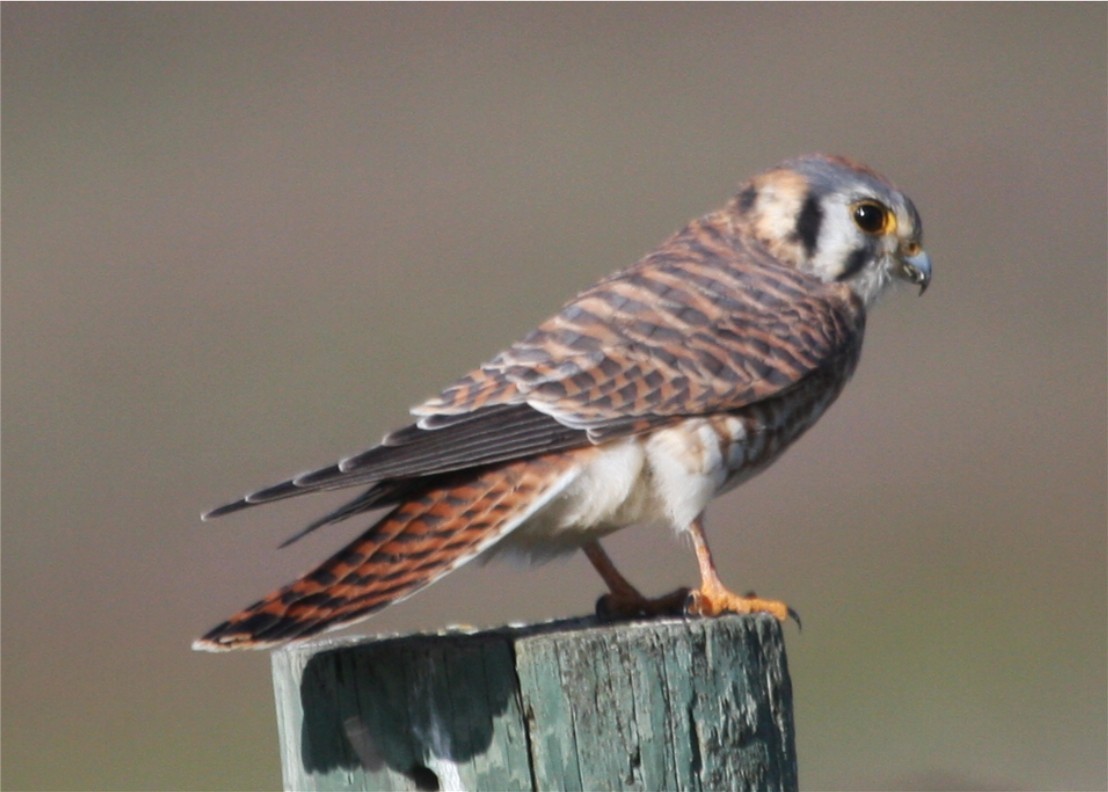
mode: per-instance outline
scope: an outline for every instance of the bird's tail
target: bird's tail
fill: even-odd
[[[193,649],[211,651],[266,648],[351,624],[407,597],[475,557],[526,520],[568,485],[577,467],[573,454],[559,453],[468,471],[436,479],[427,489],[400,504],[349,545],[310,572],[231,617],[194,642]]]

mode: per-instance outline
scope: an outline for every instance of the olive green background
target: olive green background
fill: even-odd
[[[364,523],[336,526],[278,553],[275,544],[336,500],[308,499],[201,525],[198,513],[248,489],[370,446],[414,404],[509,343],[598,277],[633,261],[690,218],[723,203],[743,178],[788,156],[815,150],[849,154],[885,172],[914,198],[924,218],[935,281],[924,299],[901,289],[872,314],[863,365],[841,401],[778,466],[712,506],[709,530],[726,581],[789,601],[805,620],[786,634],[796,697],[801,785],[808,789],[1104,789],[1106,785],[1106,293],[1106,5],[3,5],[3,787],[12,788],[250,789],[280,784],[267,655],[215,656],[190,652],[190,639],[336,549]],[[581,556],[536,569],[471,566],[356,629],[377,632],[542,619],[589,612],[602,584]],[[657,593],[695,579],[691,553],[663,530],[627,529],[609,547],[632,580]]]

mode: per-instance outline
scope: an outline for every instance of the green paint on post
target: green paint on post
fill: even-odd
[[[301,790],[456,789],[477,790],[595,790],[599,789],[680,790],[789,790],[798,788],[790,685],[780,625],[769,616],[601,624],[585,619],[518,628],[304,644],[273,653],[273,666],[286,788]]]

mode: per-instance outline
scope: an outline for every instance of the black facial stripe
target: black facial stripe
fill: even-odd
[[[753,206],[757,197],[757,192],[756,188],[752,186],[747,186],[739,195],[739,207],[742,212],[748,212]]]
[[[817,245],[823,218],[823,211],[818,199],[810,193],[804,203],[799,214],[796,227],[794,233],[804,247],[806,253],[810,258],[814,253]]]
[[[865,265],[873,253],[868,246],[864,246],[853,250],[847,258],[842,272],[837,276],[837,280],[842,281],[847,279],[858,273]]]

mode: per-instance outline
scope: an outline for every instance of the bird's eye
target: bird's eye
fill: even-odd
[[[888,208],[873,200],[864,200],[855,204],[852,209],[852,215],[855,223],[863,232],[873,235],[888,233],[895,229],[895,217]]]

